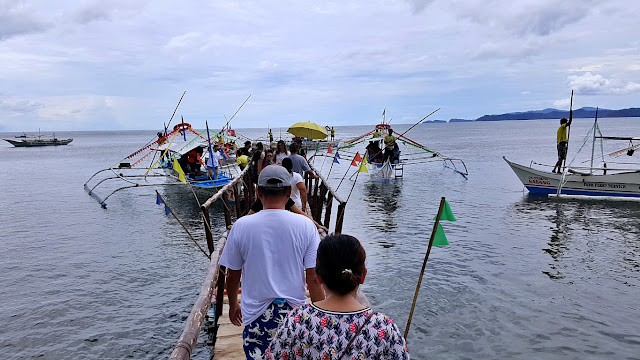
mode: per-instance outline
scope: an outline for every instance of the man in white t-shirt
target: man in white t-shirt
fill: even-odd
[[[315,226],[311,220],[285,210],[284,207],[290,196],[291,175],[283,166],[271,165],[263,169],[258,178],[258,195],[265,209],[255,214],[238,219],[231,230],[220,260],[220,264],[227,267],[227,290],[229,302],[229,316],[232,323],[237,326],[246,325],[243,332],[244,348],[246,358],[262,358],[279,324],[293,307],[305,304],[305,276],[312,302],[318,301],[324,298],[324,294],[316,279],[315,268],[317,247],[320,240]],[[237,296],[242,276],[242,302],[239,307]]]
[[[217,144],[213,146],[213,150],[209,157],[207,161],[207,170],[209,178],[213,179],[217,179],[218,174],[218,170],[221,164],[221,159],[220,148]]]

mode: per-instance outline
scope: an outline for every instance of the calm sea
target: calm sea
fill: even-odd
[[[412,358],[424,359],[640,359],[640,202],[572,201],[530,197],[502,157],[528,165],[531,160],[553,164],[556,155],[555,140],[557,121],[540,120],[419,125],[405,135],[443,154],[463,159],[470,173],[468,180],[434,161],[405,165],[404,178],[385,183],[360,173],[354,187],[348,159],[334,166],[329,179],[336,187],[349,167],[350,171],[337,192],[346,198],[352,188],[343,231],[359,238],[367,249],[369,274],[363,288],[374,308],[389,315],[404,330],[439,199],[445,195],[458,221],[442,224],[451,246],[432,249],[408,340]],[[0,146],[0,346],[5,358],[76,359],[167,358],[177,340],[206,273],[207,261],[175,219],[165,216],[163,209],[155,203],[155,189],[146,187],[121,191],[109,199],[106,211],[84,191],[83,184],[95,172],[116,163],[154,138],[155,131],[57,132],[59,138],[74,137],[69,146],[37,148],[15,148],[4,141]],[[184,223],[204,245],[204,235],[196,204],[189,190],[175,185],[158,188]],[[603,135],[640,136],[640,119],[599,119]],[[593,120],[576,118],[572,127],[569,160],[580,146]],[[371,127],[336,127],[336,138],[348,138],[369,131]],[[242,135],[265,138],[266,130],[237,129]],[[207,359],[212,351],[200,343],[193,358]],[[219,213],[211,219],[220,233],[224,220]],[[605,144],[604,152],[614,151],[629,143]],[[331,161],[316,160],[315,165],[327,173]],[[398,125],[400,133],[410,125]],[[5,139],[17,134],[0,134]],[[415,152],[400,146],[404,153]],[[625,156],[616,160],[636,160]]]

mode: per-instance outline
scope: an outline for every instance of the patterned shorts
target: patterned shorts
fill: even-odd
[[[278,327],[285,319],[288,313],[294,308],[282,299],[278,299],[269,305],[269,306],[261,316],[250,324],[246,326],[243,331],[243,347],[247,359],[263,359],[266,351],[275,334]]]

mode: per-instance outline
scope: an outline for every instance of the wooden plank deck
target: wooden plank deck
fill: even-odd
[[[242,333],[244,328],[243,326],[236,326],[232,324],[228,316],[229,312],[228,299],[225,295],[223,303],[223,311],[221,316],[218,321],[219,326],[214,351],[214,359],[219,359],[242,360],[246,359],[243,347]]]

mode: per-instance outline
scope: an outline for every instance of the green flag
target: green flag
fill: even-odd
[[[439,224],[438,224],[435,236],[433,241],[432,246],[445,246],[449,245],[443,229],[441,225]]]
[[[440,221],[456,221],[456,220],[447,201],[445,201],[442,212],[440,216]],[[434,217],[433,220],[436,220],[436,217]]]

